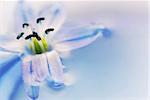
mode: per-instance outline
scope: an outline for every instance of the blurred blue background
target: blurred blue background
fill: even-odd
[[[84,2],[86,1],[78,2],[62,2],[66,8],[68,14],[67,21],[83,22],[92,21],[94,20],[103,24],[112,30],[113,33],[111,37],[107,38],[100,38],[93,43],[89,46],[78,50],[73,51],[71,57],[64,60],[64,62],[68,69],[68,73],[70,73],[73,75],[75,82],[72,86],[67,87],[60,91],[55,91],[45,85],[41,85],[39,100],[147,100],[148,90],[148,33],[148,7],[147,2],[135,2],[127,1],[121,2],[117,1],[107,2],[100,2],[96,1],[92,2]],[[10,54],[8,53],[0,52],[0,100],[27,100],[26,96],[20,76],[21,71],[21,67],[19,66],[21,62],[13,63],[20,59],[15,55]],[[13,23],[15,22],[13,19],[14,16],[13,11],[17,2],[0,1],[0,9],[1,13],[0,18],[0,34],[13,34]],[[8,65],[3,65],[6,60],[10,61],[13,67],[5,74],[2,71],[2,67]],[[54,2],[28,2],[38,10],[42,6],[48,3],[52,3]]]

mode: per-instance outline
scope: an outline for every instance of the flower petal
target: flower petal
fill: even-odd
[[[29,99],[36,100],[39,96],[39,86],[28,86],[27,89],[27,95],[31,98]]]
[[[59,56],[57,52],[55,51],[50,51],[52,52],[48,52],[47,55],[46,53],[49,65],[50,72],[52,80],[55,82],[60,83],[64,83],[63,68],[63,66]]]
[[[15,26],[14,24],[16,31],[17,32],[21,32],[22,30],[21,31],[22,27],[22,24],[25,23],[33,23],[35,16],[35,14],[32,7],[29,3],[24,1],[25,0],[20,0],[22,1],[19,1],[16,8],[15,17],[14,16],[15,20],[14,18],[15,22]]]
[[[13,90],[14,92],[14,88],[16,84],[16,83],[20,77],[21,75],[20,63],[18,60],[18,63],[14,65],[13,63],[12,66],[10,64],[9,67],[13,67],[6,73],[8,74],[6,74],[2,77],[0,77],[0,94],[1,100],[10,100],[10,98],[12,95]],[[2,66],[1,65],[0,63],[0,66],[1,67],[4,67]],[[18,90],[15,91],[16,93],[17,91]],[[12,99],[14,98],[11,98],[11,100]]]
[[[6,36],[0,36],[0,51],[10,52],[15,53],[23,53],[24,45],[24,41],[20,41],[16,39],[16,41],[14,37],[12,40],[13,35],[12,37]]]
[[[50,27],[54,28],[54,31],[50,33],[52,34],[56,33],[61,27],[63,24],[65,20],[66,16],[66,14],[63,8],[61,6],[63,5],[55,4],[53,5],[52,6],[50,5],[45,7],[39,12],[39,16],[44,17],[45,17],[46,22],[45,20],[44,24],[45,23],[43,26],[44,30],[43,28],[43,32],[44,32],[46,28],[50,28]]]
[[[37,82],[32,81],[32,78],[33,74],[31,72],[31,56],[29,56],[24,58],[23,57],[22,64],[22,70],[24,83],[30,85],[34,84],[34,85],[39,83]]]
[[[48,67],[46,57],[44,54],[38,54],[40,55],[29,56],[23,59],[23,78],[26,84],[30,85],[37,86],[43,81],[45,80],[48,75]]]
[[[45,80],[48,75],[48,67],[47,60],[45,54],[37,54],[39,55],[32,56],[32,67],[33,73],[36,77],[35,76],[36,80],[40,81],[40,82]]]
[[[57,51],[61,52],[68,51],[80,48],[86,46],[95,41],[98,37],[102,37],[104,32],[105,32],[106,27],[105,29],[103,26],[95,25],[88,25],[90,26],[85,26],[81,27],[71,30],[66,33],[63,33],[58,36],[56,35],[54,39],[55,41],[54,47],[56,51]]]
[[[8,73],[10,69],[11,70],[15,65],[19,63],[21,59],[20,60],[20,56],[14,55],[15,54],[5,52],[4,54],[4,52],[0,52],[0,78],[2,78],[6,73],[7,75],[7,71]]]
[[[37,86],[41,83],[37,81],[33,78],[35,77],[32,72],[32,57],[30,56],[23,58],[22,63],[23,79],[25,84],[30,85]]]

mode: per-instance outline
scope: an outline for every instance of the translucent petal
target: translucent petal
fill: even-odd
[[[18,79],[16,81],[14,86],[13,87],[13,91],[12,89],[11,93],[9,97],[9,100],[13,100],[17,97],[16,96],[19,92],[20,87],[22,84],[23,83],[21,75],[20,75]]]
[[[50,51],[52,52],[48,52],[47,55],[46,53],[49,65],[49,70],[51,75],[51,79],[55,82],[60,83],[64,83],[63,68],[63,66],[59,56],[56,51]]]
[[[17,63],[18,65],[18,61],[19,63],[21,59],[20,58],[20,57],[11,53],[5,52],[0,52],[0,78],[4,76],[6,74],[8,74],[6,73],[10,71],[8,70],[11,70]]]
[[[5,35],[1,36],[0,37],[0,51],[10,52],[15,53],[23,53],[24,47],[24,41],[20,41],[16,39],[17,38],[13,36],[11,37],[7,35],[3,36]]]
[[[25,84],[30,85],[37,86],[41,83],[40,82],[36,80],[36,76],[33,74],[32,65],[32,57],[30,56],[23,58],[22,63],[23,79]]]
[[[45,54],[37,54],[39,55],[32,56],[32,65],[33,73],[37,81],[38,80],[40,82],[44,81],[48,75],[49,70],[48,72],[48,66],[46,56]]]
[[[27,89],[27,95],[28,95],[30,99],[35,100],[39,97],[39,86],[28,86]]]
[[[40,28],[43,28],[43,32],[45,32],[45,28],[46,29],[51,27],[54,28],[54,31],[49,34],[54,34],[55,33],[60,29],[64,22],[66,17],[66,14],[62,6],[63,5],[57,4],[53,4],[55,5],[50,5],[45,7],[39,12],[39,16],[44,17],[45,17],[45,21],[43,22],[46,24],[42,24],[42,27]]]
[[[64,88],[65,86],[65,84],[63,83],[53,81],[55,80],[47,79],[47,83],[49,87],[55,90],[59,90]]]
[[[15,20],[14,24],[16,25],[14,25],[16,32],[21,32],[22,30],[22,24],[25,23],[29,23],[29,24],[33,23],[35,16],[35,14],[31,5],[31,4],[28,3],[30,2],[24,2],[26,1],[23,0],[19,1],[16,7],[15,15],[14,19],[15,17],[14,21]]]
[[[95,41],[98,37],[102,37],[103,35],[103,33],[105,29],[103,26],[96,25],[92,25],[92,24],[88,26],[84,26],[76,28],[73,29],[68,31],[69,32],[58,34],[60,35],[56,35],[54,38],[55,42],[54,46],[55,50],[62,52],[63,51],[68,51],[80,48],[86,46]]]
[[[17,80],[18,82],[20,80],[21,72],[20,66],[20,62],[18,60],[18,63],[14,64],[13,63],[11,67],[11,62],[9,66],[10,67],[12,68],[6,73],[8,74],[4,74],[3,77],[0,77],[0,96],[1,98],[0,99],[3,100],[13,100],[14,99],[13,96],[14,94],[13,93],[14,91],[17,92],[16,84],[20,85],[20,81],[18,84]],[[5,66],[1,66],[1,65],[0,63],[0,67],[7,67]],[[9,63],[8,61],[7,63]]]
[[[22,63],[22,67],[23,79],[25,83],[26,84],[30,85],[34,84],[38,84],[38,82],[34,82],[32,81],[33,79],[32,78],[33,74],[31,72],[31,56],[30,56],[23,58]]]
[[[47,60],[45,54],[38,54],[40,55],[29,56],[23,59],[23,78],[26,84],[35,86],[39,85],[42,81],[44,81],[48,75],[48,69]]]

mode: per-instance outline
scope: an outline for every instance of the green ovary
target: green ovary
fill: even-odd
[[[40,54],[48,51],[48,44],[45,38],[41,38],[41,39],[39,42],[36,38],[32,38],[31,43],[30,41],[29,47],[33,54]],[[41,43],[40,44],[40,42],[41,42]]]
[[[47,42],[45,38],[42,38],[41,40],[45,51],[48,51],[48,46]]]

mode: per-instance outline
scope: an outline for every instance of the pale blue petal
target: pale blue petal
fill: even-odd
[[[8,52],[22,54],[24,49],[24,41],[18,40],[17,40],[15,35],[9,35],[5,34],[7,35],[0,35],[0,51]]]
[[[9,70],[11,70],[12,67],[18,63],[21,59],[19,56],[13,54],[9,54],[5,57],[1,57],[0,55],[0,78],[4,76]],[[5,54],[4,52],[3,54]]]
[[[23,59],[23,66],[22,64],[23,76],[24,82],[29,85],[37,86],[47,78],[48,74],[48,66],[45,54],[38,54],[40,55],[36,55],[28,56],[24,58]]]
[[[37,67],[36,66],[32,66],[32,58],[30,57],[25,57],[24,59],[23,57],[22,64],[22,70],[23,74],[21,75],[23,75],[23,79],[25,84],[30,85],[38,86],[41,82],[37,80],[35,75],[34,73],[33,75],[33,70],[34,72],[35,74],[35,69],[34,71],[33,68],[33,67]]]
[[[30,7],[33,7],[28,4],[26,4],[28,3],[23,0],[21,0],[19,3],[19,8],[21,8],[17,10],[20,10],[20,15],[21,13],[22,19],[25,23],[26,22],[30,21],[34,16],[34,13],[32,8]]]
[[[15,15],[14,19],[15,17],[14,22],[15,20],[14,24],[16,24],[14,26],[15,30],[17,33],[17,34],[22,31],[22,25],[23,23],[27,23],[32,24],[34,20],[35,16],[35,14],[31,5],[30,2],[25,2],[24,0],[20,0],[17,5],[16,8]]]
[[[28,95],[30,99],[34,100],[38,99],[39,95],[39,86],[29,86],[27,89],[27,95]]]
[[[76,28],[76,27],[70,30],[68,28],[68,31],[63,33],[63,32],[60,34],[56,34],[54,38],[55,42],[56,41],[54,45],[55,50],[62,52],[63,51],[68,51],[76,49],[87,46],[88,45],[95,41],[98,37],[101,37],[106,36],[106,32],[109,32],[107,28],[103,27],[104,26],[90,24],[90,25],[83,26],[79,27]],[[111,33],[107,33],[108,36]]]
[[[0,91],[1,99],[4,100],[14,100],[14,98],[17,93],[18,88],[22,82],[21,74],[20,61],[17,57],[18,56],[14,57],[16,56],[12,56],[11,58],[10,56],[10,60],[6,60],[6,63],[4,59],[3,63],[0,64],[0,69],[2,68],[4,70],[1,70],[2,72],[5,71],[5,73],[0,77],[0,90],[4,90],[2,91]],[[7,67],[9,69],[6,69]],[[7,74],[4,74],[6,73],[7,71]],[[4,68],[5,66],[6,68]],[[4,64],[5,63],[7,64]]]
[[[64,87],[64,77],[63,66],[62,68],[63,65],[58,54],[56,53],[58,52],[52,51],[46,54],[47,56],[47,58],[49,70],[50,75],[47,80],[49,86],[55,89],[61,88]]]
[[[49,78],[47,80],[47,85],[51,88],[55,90],[59,90],[64,88],[65,86],[65,84],[64,83],[56,82],[53,80]]]
[[[23,48],[24,45],[25,44],[18,41],[1,41],[0,44],[0,51],[9,52],[19,54],[21,55],[23,53],[24,47]]]
[[[13,89],[9,97],[9,100],[15,100],[16,95],[19,93],[19,89],[20,87],[23,83],[22,76],[20,74],[20,76],[16,81],[14,87],[13,85]]]
[[[48,66],[46,56],[45,54],[38,54],[40,55],[36,55],[32,56],[32,68],[33,72],[32,72],[36,79],[37,80],[40,82],[42,82],[47,78],[48,74]]]
[[[44,30],[47,28],[51,28],[50,27],[54,28],[54,31],[50,33],[52,34],[53,32],[53,34],[57,32],[58,32],[58,31],[62,26],[64,23],[66,16],[65,10],[64,9],[61,4],[55,4],[53,5],[49,5],[45,7],[40,11],[38,16],[42,17],[46,17],[45,18],[44,24],[45,23],[43,27],[44,29],[45,27],[45,29],[42,30]]]

